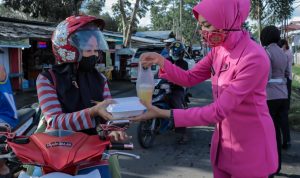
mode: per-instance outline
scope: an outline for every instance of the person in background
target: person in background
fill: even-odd
[[[286,77],[288,77],[290,73],[288,65],[288,57],[278,45],[280,38],[280,31],[274,26],[267,26],[261,31],[261,35],[260,39],[262,44],[265,48],[268,55],[271,63],[268,84],[266,88],[267,94],[267,102],[269,109],[270,114],[273,120],[274,125],[275,125],[277,146],[278,154],[278,167],[276,173],[277,174],[280,172],[281,168],[281,130],[280,130],[282,122],[287,122],[288,110],[288,94],[286,81]]]
[[[154,118],[174,119],[175,127],[205,126],[215,124],[215,128],[211,143],[211,160],[213,168],[214,178],[265,178],[277,171],[278,165],[278,157],[276,143],[276,137],[274,125],[267,106],[266,98],[266,89],[270,67],[270,61],[264,49],[258,44],[251,40],[248,32],[242,28],[242,24],[248,17],[250,10],[250,0],[201,0],[193,9],[194,15],[201,27],[200,33],[208,45],[211,46],[211,51],[191,69],[186,71],[174,65],[159,54],[151,52],[142,54],[140,61],[144,67],[149,67],[154,64],[160,65],[160,77],[182,86],[191,87],[205,81],[210,78],[211,79],[214,102],[204,107],[195,107],[187,109],[175,109],[167,110],[158,108],[147,103],[144,103],[148,111],[134,118],[135,121],[141,121]]]
[[[288,63],[289,73],[286,78],[287,80],[288,99],[287,109],[289,110],[290,108],[291,93],[292,77],[292,73],[293,57],[294,59],[293,54],[289,47],[288,41],[285,39],[281,39],[278,44],[283,50],[288,57]],[[282,149],[286,150],[287,149],[291,146],[290,130],[289,127],[288,116],[283,120],[281,124],[281,129],[283,137],[282,138]]]
[[[170,55],[169,57],[170,49],[170,47],[172,43],[176,41],[176,39],[174,38],[170,38],[165,40],[164,39],[165,46],[163,50],[161,51],[161,55],[165,57],[167,59],[169,59]]]
[[[188,70],[188,64],[184,59],[185,52],[185,48],[183,44],[180,42],[173,42],[170,46],[170,48],[169,55],[175,65],[179,67],[184,70]],[[175,84],[171,84],[170,103],[172,109],[182,109],[184,108],[184,104],[186,89],[183,87]],[[176,142],[179,144],[186,144],[188,140],[187,131],[186,132],[186,127],[177,127],[179,128],[175,128],[176,133],[180,135]]]

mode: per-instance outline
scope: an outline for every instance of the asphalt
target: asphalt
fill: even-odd
[[[128,96],[128,92],[131,92],[131,95],[135,93],[135,91],[133,92],[131,91],[136,89],[134,84],[128,81],[111,81],[113,82],[109,82],[109,86],[111,93],[112,97],[124,97]],[[16,105],[18,109],[27,105],[37,102],[37,95],[35,90],[30,90],[26,91],[20,92],[15,93],[15,97]],[[300,158],[300,132],[292,131],[291,132],[291,144],[292,144],[291,148],[286,151],[282,151],[285,153],[291,156],[296,156]],[[191,90],[193,96],[198,95],[202,95],[198,93],[202,93],[203,96],[200,97],[201,99],[195,97],[191,99],[192,104],[193,103],[209,103],[210,101],[209,99],[202,99],[204,98],[210,98],[211,96],[210,95],[212,94],[201,92],[203,91],[195,90],[191,89]]]

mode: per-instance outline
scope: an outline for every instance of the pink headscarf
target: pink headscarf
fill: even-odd
[[[232,29],[238,29],[240,28],[242,24],[247,18],[249,14],[250,8],[250,0],[202,0],[201,2],[196,5],[193,9],[194,16],[198,21],[198,15],[200,14],[211,24],[218,29],[230,29],[232,26]]]

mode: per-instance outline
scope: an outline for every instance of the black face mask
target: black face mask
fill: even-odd
[[[93,68],[95,68],[95,66],[98,60],[98,57],[94,55],[93,56],[87,57],[82,57],[82,59],[79,63],[79,67],[78,70],[80,71],[87,72],[92,71]]]

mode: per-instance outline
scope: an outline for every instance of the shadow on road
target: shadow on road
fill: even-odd
[[[211,171],[212,173],[209,155],[209,144],[213,129],[209,127],[203,127],[199,128],[189,128],[188,132],[190,140],[186,145],[178,145],[176,142],[176,134],[172,132],[167,133],[157,136],[153,147],[149,149],[145,149],[141,148],[137,142],[137,138],[132,138],[136,148],[132,152],[141,156],[141,160],[136,160],[124,158],[120,158],[120,164],[122,168],[122,173],[124,178],[136,178],[134,177],[146,178],[165,177],[163,178],[180,177],[200,177],[204,173],[208,174],[205,177],[209,177],[208,175],[212,175]],[[129,135],[136,135],[136,125],[131,127],[129,131]]]

